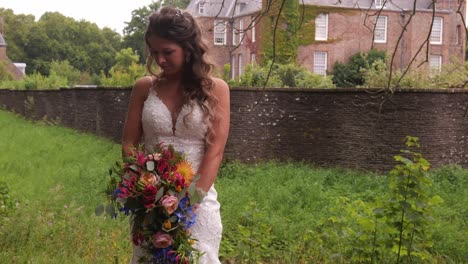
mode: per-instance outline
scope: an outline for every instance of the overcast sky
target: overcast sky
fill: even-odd
[[[76,20],[81,20],[83,19],[95,23],[101,28],[108,27],[116,31],[121,34],[125,26],[124,22],[129,22],[131,18],[131,12],[136,9],[152,4],[153,0],[68,0],[0,0],[0,7],[11,9],[13,10],[15,14],[30,14],[34,15],[37,21],[43,13],[50,11],[56,11],[68,17],[72,17]]]

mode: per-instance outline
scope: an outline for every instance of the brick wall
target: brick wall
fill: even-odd
[[[384,171],[389,169],[395,164],[392,158],[404,145],[405,135],[419,136],[424,156],[435,166],[451,163],[458,163],[468,168],[468,90],[406,90],[398,91],[387,97],[372,90],[352,89],[314,90],[294,89],[273,89],[259,90],[243,88],[233,88],[231,92],[231,129],[224,156],[231,161],[235,159],[245,162],[254,162],[268,159],[305,161],[322,166],[342,167]],[[0,106],[30,118],[40,119],[46,116],[51,119],[60,118],[62,125],[109,138],[119,143],[130,92],[130,89],[99,89],[67,89],[48,91],[28,91],[0,90]]]

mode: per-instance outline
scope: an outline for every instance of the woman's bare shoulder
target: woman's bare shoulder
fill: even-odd
[[[150,76],[145,76],[136,80],[132,90],[132,94],[133,93],[138,97],[144,99],[146,99],[147,95],[148,95],[149,91],[153,85],[154,81],[154,77]]]
[[[227,83],[223,80],[219,78],[213,77],[211,77],[213,84],[213,92],[216,94],[229,94],[229,87]]]

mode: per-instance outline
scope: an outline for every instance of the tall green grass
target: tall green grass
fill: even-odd
[[[128,239],[128,222],[124,220],[116,221],[103,220],[94,216],[94,207],[105,197],[100,193],[104,188],[107,169],[119,157],[120,149],[118,145],[106,140],[76,132],[70,129],[48,126],[44,124],[35,124],[0,110],[0,181],[4,181],[9,185],[10,195],[19,201],[17,208],[0,226],[0,262],[10,263],[112,263],[116,257],[123,263],[128,262],[131,249]]]
[[[315,168],[302,163],[277,163],[272,162],[253,166],[247,166],[233,163],[224,165],[220,171],[217,187],[222,208],[222,216],[225,229],[221,252],[227,257],[247,260],[253,258],[246,251],[251,251],[260,256],[265,263],[316,263],[314,259],[323,259],[319,246],[310,244],[319,222],[331,216],[331,210],[341,196],[356,200],[371,201],[388,193],[389,189],[388,177],[348,170]],[[439,263],[465,263],[468,259],[468,231],[466,219],[468,219],[468,171],[458,166],[445,166],[431,171],[430,176],[434,183],[430,192],[441,196],[444,200],[443,204],[434,211],[435,223],[432,230],[434,243],[432,254]],[[268,248],[256,250],[240,245],[239,241],[246,240],[240,231],[239,224],[258,231],[253,238],[268,244]],[[247,223],[255,210],[259,211],[253,223]],[[267,224],[270,231],[260,231],[262,224]],[[329,259],[330,264],[339,261]],[[349,259],[343,262],[350,263]],[[306,248],[309,253],[304,253]]]
[[[120,146],[104,139],[60,127],[30,122],[6,112],[0,111],[0,181],[5,181],[9,186],[11,195],[19,201],[16,210],[5,220],[0,220],[0,263],[55,263],[128,263],[131,252],[129,237],[128,219],[122,218],[112,220],[94,216],[94,207],[104,199],[103,193],[108,169],[120,156]],[[231,162],[222,164],[216,184],[220,203],[224,229],[220,254],[225,263],[312,263],[321,258],[319,249],[309,240],[320,220],[329,217],[329,210],[341,196],[357,199],[370,200],[387,192],[388,180],[385,176],[340,169],[323,169],[300,163],[282,163],[272,162],[249,166]],[[436,210],[435,217],[439,225],[434,226],[434,241],[433,254],[444,263],[455,263],[467,260],[467,238],[468,171],[456,166],[449,166],[432,171],[434,183],[432,190],[445,200],[444,205]],[[333,263],[337,261],[329,259],[321,262]]]

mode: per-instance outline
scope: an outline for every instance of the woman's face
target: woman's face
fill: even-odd
[[[152,36],[148,38],[149,49],[152,55],[159,67],[163,70],[164,74],[168,75],[172,75],[181,73],[185,62],[185,53],[182,47],[178,44],[172,41],[156,36]]]

